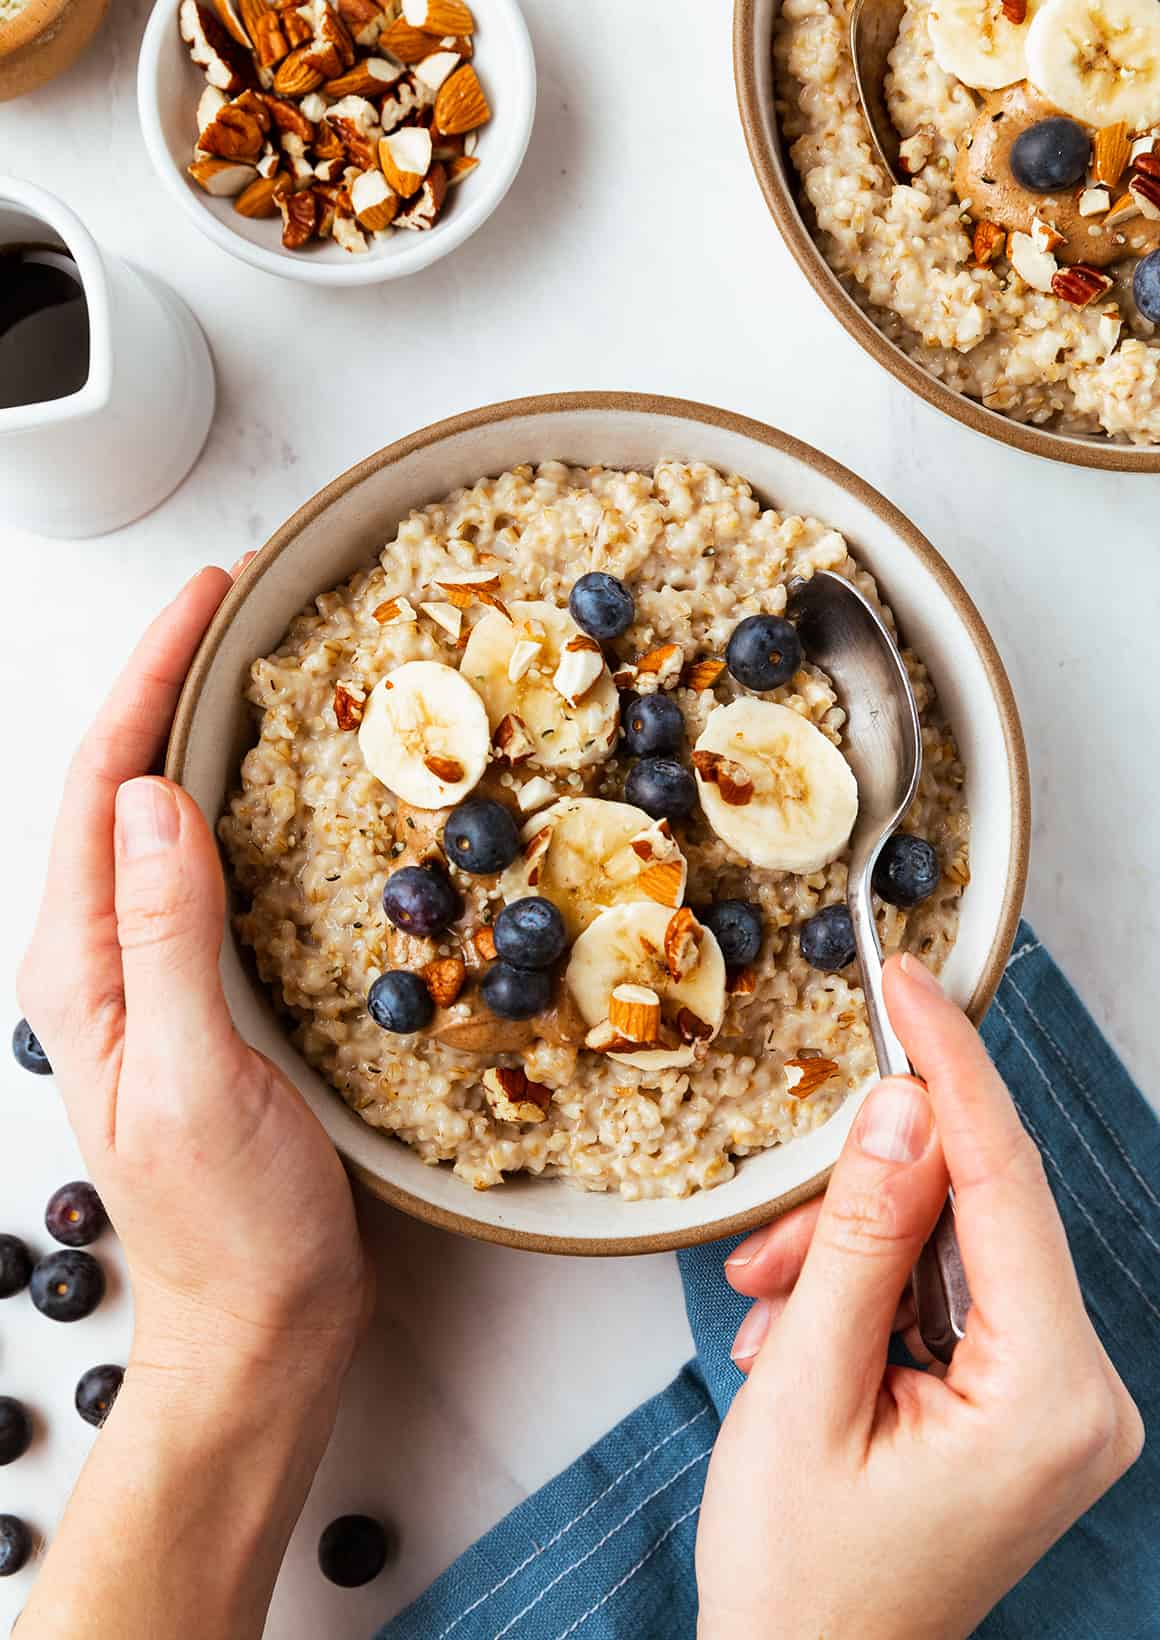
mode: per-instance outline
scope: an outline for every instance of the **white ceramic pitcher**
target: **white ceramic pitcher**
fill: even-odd
[[[210,428],[215,398],[213,367],[205,338],[185,303],[151,276],[100,249],[74,213],[52,195],[25,181],[0,176],[0,246],[36,243],[66,250],[74,261],[88,309],[90,344],[88,380],[78,392],[61,399],[0,409],[0,520],[54,537],[82,537],[108,532],[152,510],[175,489],[196,461]]]

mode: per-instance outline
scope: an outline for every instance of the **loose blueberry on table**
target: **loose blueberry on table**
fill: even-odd
[[[622,581],[605,572],[591,572],[581,577],[573,586],[569,599],[569,611],[576,624],[591,637],[605,641],[621,636],[633,622],[635,610],[633,597]]]
[[[87,1181],[75,1181],[59,1188],[48,1201],[45,1216],[45,1226],[51,1236],[63,1245],[77,1248],[87,1246],[98,1238],[107,1226],[108,1218],[96,1189]]]
[[[458,805],[449,816],[444,829],[444,849],[448,859],[460,869],[474,875],[490,875],[503,871],[514,860],[520,849],[519,831],[513,815],[501,802],[486,798],[472,798]]]
[[[105,1278],[100,1264],[90,1255],[82,1251],[67,1250],[49,1255],[40,1261],[32,1272],[30,1292],[33,1304],[47,1318],[63,1323],[72,1322],[85,1318],[95,1310],[105,1293]]]
[[[642,758],[632,767],[625,784],[625,799],[655,819],[679,820],[687,817],[697,805],[697,788],[693,775],[676,760],[659,757]]]
[[[776,689],[788,681],[801,666],[802,650],[798,632],[791,623],[774,615],[763,614],[744,618],[733,631],[726,649],[726,665],[733,677],[747,689],[760,692]]]
[[[32,1273],[33,1261],[26,1245],[20,1238],[9,1234],[0,1234],[0,1298],[7,1298],[23,1290],[28,1284]]]
[[[433,936],[445,930],[460,914],[461,907],[458,894],[445,872],[428,866],[406,866],[393,873],[388,879],[383,892],[383,908],[390,921],[402,931],[421,937]]]
[[[76,1387],[74,1402],[77,1412],[85,1422],[99,1428],[103,1424],[116,1400],[124,1378],[124,1369],[114,1364],[103,1364],[91,1368],[82,1375]]]
[[[926,840],[904,833],[896,833],[886,841],[875,864],[872,879],[873,891],[887,903],[903,909],[911,909],[926,900],[936,889],[941,877],[941,868],[937,852]]]
[[[680,752],[685,737],[685,725],[682,713],[676,702],[667,696],[659,693],[635,698],[622,717],[624,743],[627,751],[636,758]]]
[[[754,903],[738,899],[729,899],[716,902],[705,907],[698,913],[700,920],[716,937],[726,963],[730,968],[742,967],[755,961],[760,953],[763,926],[761,910]]]
[[[1021,132],[1012,145],[1010,159],[1012,174],[1018,184],[1032,192],[1046,194],[1059,192],[1073,187],[1085,177],[1091,156],[1091,141],[1083,127],[1073,120],[1062,116],[1053,116],[1037,122]]]
[[[548,971],[518,968],[503,960],[491,964],[482,982],[481,993],[485,1003],[497,1017],[515,1021],[530,1019],[547,1010],[552,1001],[552,980]]]
[[[0,1514],[0,1577],[12,1576],[24,1568],[32,1554],[33,1542],[30,1530],[23,1521],[12,1515]]]
[[[393,1538],[382,1523],[366,1515],[354,1514],[337,1518],[325,1528],[319,1540],[318,1557],[319,1566],[324,1576],[338,1586],[352,1588],[367,1584],[381,1573],[393,1550]]]
[[[811,966],[823,972],[837,972],[849,966],[855,959],[856,949],[852,921],[846,905],[832,905],[821,910],[801,926],[799,940],[802,955]]]
[[[13,1054],[21,1066],[35,1075],[52,1075],[52,1067],[43,1048],[26,1019],[20,1019],[13,1032],[12,1041]]]
[[[32,1424],[24,1405],[12,1397],[0,1396],[0,1466],[6,1466],[16,1461],[27,1451],[32,1439]]]
[[[418,974],[405,970],[392,970],[375,979],[368,993],[367,1006],[372,1019],[383,1029],[396,1034],[411,1034],[426,1027],[434,1016],[435,1005],[427,986]]]
[[[511,902],[503,908],[496,919],[493,931],[498,956],[515,969],[542,969],[550,967],[562,954],[567,943],[566,929],[560,912],[553,902],[541,896],[528,896]]]

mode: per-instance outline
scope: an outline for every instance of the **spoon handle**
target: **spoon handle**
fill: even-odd
[[[921,1252],[912,1276],[917,1328],[924,1344],[936,1360],[949,1364],[958,1340],[963,1337],[971,1299],[954,1223],[954,1198],[950,1192],[933,1232]],[[884,998],[882,952],[873,913],[868,870],[857,873],[851,890],[849,904],[867,1012],[881,1075],[914,1075],[908,1057],[889,1020]]]

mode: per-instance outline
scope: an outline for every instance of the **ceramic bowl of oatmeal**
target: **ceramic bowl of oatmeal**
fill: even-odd
[[[1078,465],[1132,471],[1160,470],[1160,71],[1160,12],[1123,0],[905,0],[890,61],[885,94],[906,180],[894,183],[875,154],[856,94],[849,42],[849,0],[737,0],[734,23],[735,70],[746,140],[766,201],[793,255],[832,312],[869,353],[920,396],[977,431],[1031,452]],[[1106,61],[1089,61],[1073,42],[1101,31],[1118,43]]]
[[[104,18],[109,0],[0,0],[0,102],[32,92],[70,68],[92,39]]]
[[[848,576],[898,629],[924,727],[924,778],[878,886],[882,941],[919,952],[977,1018],[1001,976],[1023,895],[1028,831],[1027,775],[1018,719],[1001,664],[972,604],[933,548],[876,492],[815,451],[758,423],[695,404],[630,395],[582,394],[492,406],[421,431],[360,464],[313,499],[271,539],[228,596],[195,663],[177,717],[167,765],[216,823],[235,900],[223,971],[237,1023],[301,1088],[354,1172],[386,1200],[439,1225],[524,1247],[582,1253],[642,1252],[704,1240],[757,1223],[820,1188],[875,1068],[844,916],[845,848],[858,796],[842,747],[842,706],[785,617],[789,582],[824,569]]]

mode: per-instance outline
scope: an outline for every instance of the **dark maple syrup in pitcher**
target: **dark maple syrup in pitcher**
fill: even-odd
[[[17,245],[0,247],[0,410],[64,399],[79,391],[88,379],[90,342],[87,305],[76,264],[67,252],[51,246]]]

